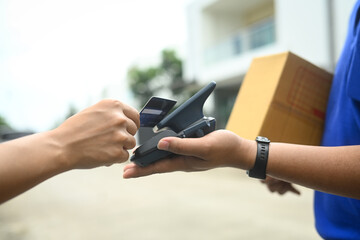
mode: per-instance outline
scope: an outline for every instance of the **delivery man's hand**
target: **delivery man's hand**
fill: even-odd
[[[201,138],[188,138],[184,139],[173,137],[164,138],[158,142],[158,149],[169,151],[178,155],[175,157],[158,161],[146,167],[140,167],[133,163],[132,163],[124,167],[124,178],[131,178],[144,176],[159,173],[178,171],[184,171],[188,172],[195,171],[202,171],[219,167],[235,167],[243,169],[249,169],[253,166],[256,153],[256,145],[255,141],[251,141],[244,139],[229,131],[223,130],[218,130],[207,135]]]
[[[291,183],[287,182],[268,176],[265,178],[267,179],[260,181],[265,184],[270,192],[274,192],[279,194],[282,195],[288,192],[292,192],[298,195],[300,195],[300,191],[297,190]]]
[[[297,193],[297,191],[290,185],[281,181],[283,181],[296,184],[324,192],[352,198],[360,199],[360,190],[359,192],[360,180],[359,176],[360,168],[359,160],[360,158],[360,145],[333,147],[324,147],[271,142],[270,147],[269,156],[266,170],[267,176],[283,180],[269,185],[271,190],[282,193],[289,190]],[[178,171],[199,171],[206,170],[218,167],[233,167],[245,170],[253,168],[255,162],[257,150],[257,145],[256,141],[243,139],[235,134],[225,130],[220,130],[211,133],[201,138],[188,139],[172,138],[164,138],[158,144],[159,149],[166,150],[180,155],[173,158],[159,161],[149,166],[143,168],[132,164],[125,166],[123,174],[124,178],[132,178],[159,173]]]

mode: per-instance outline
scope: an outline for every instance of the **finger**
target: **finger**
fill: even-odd
[[[203,140],[203,138],[188,138],[184,139],[173,137],[168,137],[160,140],[158,144],[158,149],[163,150],[169,151],[176,154],[180,155],[189,156],[193,156],[201,158],[203,157],[203,153],[206,146]]]
[[[116,148],[118,149],[114,150],[114,155],[112,155],[111,159],[109,159],[107,163],[103,165],[107,166],[111,166],[113,164],[118,163],[122,163],[128,160],[129,158],[129,153],[126,149],[120,148],[122,149]]]
[[[294,193],[298,195],[301,195],[301,192],[291,185],[289,189],[289,191]]]
[[[292,184],[284,182],[282,182],[282,183],[275,186],[274,189],[277,192],[281,195],[283,195],[288,192],[292,192],[298,195],[300,195],[300,192],[292,186]]]
[[[126,138],[125,139],[121,144],[122,144],[124,149],[126,150],[134,148],[136,145],[136,141],[135,137],[127,133],[124,134],[126,134]]]
[[[131,135],[135,135],[138,129],[138,128],[135,122],[134,122],[130,119],[127,120],[127,125],[126,129],[128,133],[129,132]]]
[[[134,178],[151,175],[159,173],[162,173],[178,171],[184,170],[186,165],[184,163],[184,157],[180,156],[174,158],[161,160],[150,165],[145,167],[141,167],[136,165],[137,164],[131,164],[127,165],[124,169],[123,177],[127,179],[128,178]]]
[[[275,179],[271,177],[267,176],[265,179],[261,180],[260,181],[265,184],[273,183]]]
[[[124,111],[125,116],[126,116],[134,122],[137,128],[138,130],[140,126],[140,116],[138,111],[134,108],[128,105],[124,104],[123,113]]]
[[[277,187],[277,191],[280,195],[284,195],[289,189],[289,186],[284,184],[279,185],[281,184],[279,184]]]
[[[129,153],[128,151],[124,149],[123,152],[123,153],[116,163],[122,163],[128,160],[129,158]]]
[[[135,163],[131,162],[129,164],[125,165],[123,171],[125,172],[127,170],[137,166]]]
[[[267,186],[268,190],[273,193],[274,192],[277,190],[275,188],[268,185]]]
[[[271,182],[267,184],[267,185],[271,192],[276,192],[281,194],[281,192],[282,192],[284,188],[284,184],[282,182],[278,182],[270,181]]]
[[[265,183],[270,187],[275,188],[280,184],[282,184],[282,182],[277,181],[279,180],[273,179],[267,179]]]

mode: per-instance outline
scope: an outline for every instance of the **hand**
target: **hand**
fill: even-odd
[[[161,173],[177,171],[184,171],[188,172],[195,171],[202,171],[218,167],[236,167],[244,169],[250,169],[255,158],[256,150],[256,146],[255,141],[246,140],[229,131],[223,130],[218,130],[207,135],[201,138],[188,138],[184,139],[173,137],[164,138],[158,142],[158,149],[169,151],[179,155],[172,158],[161,160],[146,167],[140,167],[133,163],[126,166],[125,165],[123,177],[126,178],[131,178],[149,175],[157,173]]]
[[[267,186],[270,192],[276,192],[280,194],[281,195],[285,194],[287,192],[292,192],[298,195],[300,195],[300,191],[299,191],[295,188],[294,188],[292,184],[284,181],[280,180],[267,176],[267,178],[266,179],[261,181],[263,183]]]
[[[138,129],[140,122],[137,110],[121,102],[114,100],[103,100],[98,103],[82,111],[68,119],[56,129],[52,131],[53,138],[60,147],[61,151],[61,157],[68,169],[79,168],[91,168],[105,165],[109,166],[113,164],[126,161],[129,157],[128,150],[134,148],[136,144],[134,136]]]

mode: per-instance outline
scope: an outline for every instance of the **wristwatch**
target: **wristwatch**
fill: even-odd
[[[270,141],[268,138],[259,136],[257,138],[256,136],[257,148],[257,152],[254,167],[247,172],[250,178],[251,177],[261,179],[265,179],[266,177],[266,170],[268,159],[269,147]]]

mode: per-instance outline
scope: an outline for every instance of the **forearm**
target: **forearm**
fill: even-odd
[[[268,175],[282,180],[294,183],[317,190],[344,196],[355,198],[360,198],[360,146],[329,147],[320,147],[278,143],[271,143],[270,148],[267,170]]]
[[[136,144],[135,135],[140,125],[139,116],[137,110],[116,100],[105,99],[71,117],[54,130],[43,133],[32,135],[5,143],[0,144],[0,203],[5,201],[25,191],[43,181],[55,175],[71,169],[85,169],[103,166],[109,166],[115,163],[120,163],[126,161],[129,156],[128,149],[132,149]]]
[[[61,148],[52,136],[52,132],[46,132],[32,135],[11,141],[0,144],[0,154],[1,158],[0,165],[0,204],[18,195],[45,180],[68,169],[61,157]]]
[[[344,196],[360,199],[360,146],[330,147],[324,147],[277,143],[270,143],[270,147],[267,168],[267,175],[278,179],[297,184],[317,190]],[[180,156],[176,158],[167,159],[155,163],[146,167],[139,167],[134,164],[130,164],[124,168],[124,178],[130,178],[144,176],[159,173],[177,171],[199,171],[206,170],[218,167],[232,167],[246,170],[250,170],[254,166],[257,150],[257,145],[256,141],[244,139],[237,135],[229,131],[223,130],[219,130],[198,139],[163,138],[158,145],[159,149],[172,152]]]

